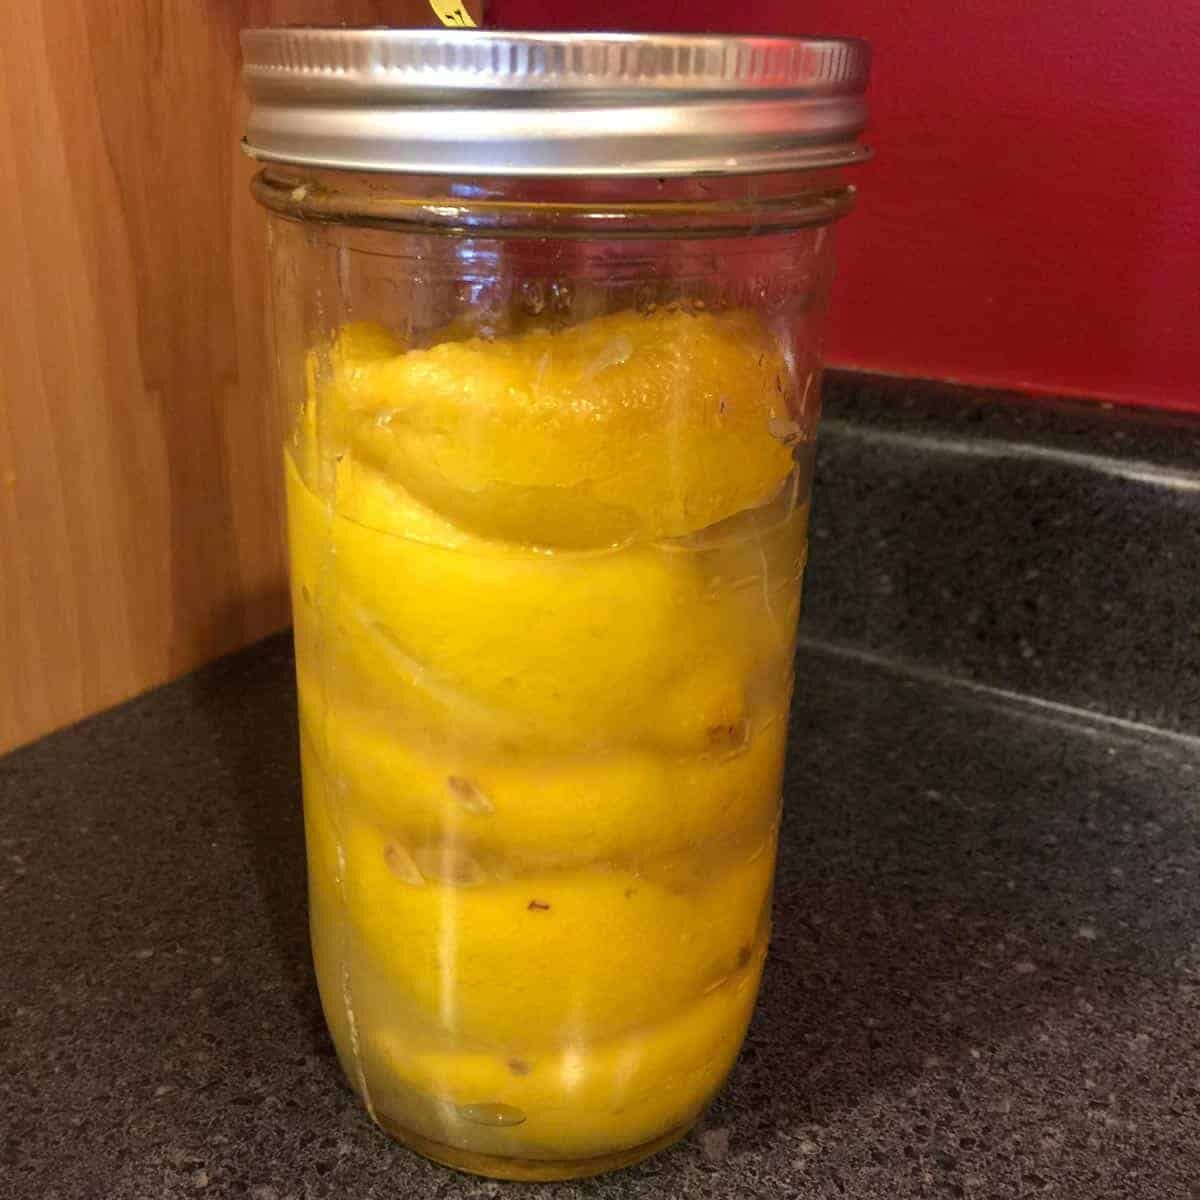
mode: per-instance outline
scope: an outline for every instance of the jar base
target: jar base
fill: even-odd
[[[584,1159],[547,1160],[504,1157],[467,1151],[429,1139],[387,1119],[384,1114],[377,1114],[376,1119],[381,1129],[397,1141],[429,1160],[465,1173],[494,1179],[529,1182],[559,1181],[589,1177],[630,1166],[661,1151],[683,1138],[696,1123],[692,1120],[652,1140],[624,1150]]]

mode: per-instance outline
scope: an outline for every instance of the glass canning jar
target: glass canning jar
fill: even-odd
[[[680,1137],[710,1101],[738,1056],[765,958],[819,395],[821,337],[832,269],[831,223],[851,206],[843,169],[860,158],[867,50],[857,41],[291,29],[245,33],[246,79],[253,103],[246,149],[265,164],[254,185],[268,216],[277,387],[282,414],[313,952],[326,1019],[347,1077],[378,1124],[428,1157],[486,1175],[537,1179],[585,1175],[634,1161]]]

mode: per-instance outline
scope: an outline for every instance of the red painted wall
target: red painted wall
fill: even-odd
[[[855,34],[875,45],[870,139],[879,157],[858,173],[862,203],[841,230],[841,267],[829,355],[836,363],[877,370],[1200,410],[1200,4],[1187,0],[743,0],[492,0],[488,23],[501,27]]]

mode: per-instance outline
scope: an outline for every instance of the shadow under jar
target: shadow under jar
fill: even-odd
[[[267,210],[278,395],[281,399],[314,958],[326,1018],[347,1077],[378,1124],[431,1159],[490,1176],[546,1180],[591,1174],[635,1161],[679,1138],[706,1108],[734,1062],[754,1005],[766,947],[818,403],[821,336],[832,268],[830,226],[852,203],[841,169],[860,159],[867,49],[856,41],[290,29],[243,34],[251,115],[246,148],[265,165],[254,186]]]

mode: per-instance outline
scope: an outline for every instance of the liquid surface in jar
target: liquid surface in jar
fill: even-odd
[[[592,1159],[647,1143],[695,1119],[734,1062],[752,1008],[765,951],[795,626],[806,543],[807,489],[785,400],[785,362],[760,322],[749,313],[627,312],[489,342],[471,338],[407,350],[379,326],[351,325],[309,356],[309,396],[287,445],[286,467],[314,952],[325,1011],[346,1072],[377,1117],[395,1132],[471,1153],[529,1160]]]

